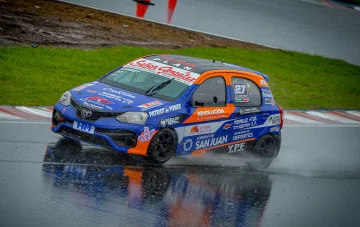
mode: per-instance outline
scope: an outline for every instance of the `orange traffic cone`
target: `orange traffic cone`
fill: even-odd
[[[168,3],[167,18],[167,23],[171,23],[171,21],[175,8],[176,8],[177,0],[169,0]]]
[[[149,5],[153,5],[154,4],[149,1],[151,0],[136,0],[137,4],[136,2],[136,16],[141,18],[145,18],[144,17],[148,9]]]

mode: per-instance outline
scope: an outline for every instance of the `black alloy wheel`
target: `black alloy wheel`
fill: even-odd
[[[148,156],[151,162],[158,164],[162,164],[168,161],[176,149],[176,143],[175,134],[171,129],[165,128],[164,128],[155,135],[151,142],[149,146],[148,152]]]
[[[276,152],[276,144],[275,140],[273,136],[267,134],[260,138],[257,142],[252,152],[253,156],[250,161],[246,162],[251,168],[258,169],[264,169],[270,166],[275,156]]]

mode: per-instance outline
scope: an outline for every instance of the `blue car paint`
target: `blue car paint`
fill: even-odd
[[[97,128],[110,129],[124,129],[134,131],[139,137],[146,127],[156,130],[160,130],[159,122],[163,119],[174,117],[181,115],[186,115],[185,120],[196,110],[188,105],[193,93],[199,85],[193,83],[188,89],[177,101],[169,102],[160,99],[161,105],[145,110],[141,107],[142,104],[157,101],[159,99],[110,86],[99,82],[101,79],[87,84],[92,84],[82,89],[75,88],[71,90],[72,97],[82,104],[88,99],[95,96],[97,97],[100,91],[107,91],[104,89],[111,89],[127,95],[117,95],[126,99],[117,100],[110,97],[101,97],[111,102],[103,105],[103,110],[118,112],[136,112],[145,111],[149,113],[154,110],[161,108],[167,108],[176,105],[181,105],[181,108],[176,111],[171,111],[168,113],[149,117],[145,125],[139,125],[123,123],[113,118],[101,118],[94,122],[90,122],[82,120],[76,117],[76,113],[72,106],[67,106],[57,103],[54,108],[61,112],[65,109],[64,116],[68,119],[88,124]],[[243,120],[253,116],[252,122],[253,126],[244,128],[242,131],[252,134],[251,139],[257,140],[266,134],[271,133],[275,135],[280,135],[279,125],[272,125],[268,127],[254,127],[264,124],[270,116],[281,113],[274,101],[272,104],[264,104],[265,100],[271,97],[262,97],[262,105],[259,113],[243,115],[237,115],[244,107],[237,107],[229,119],[192,123],[184,125],[183,123],[169,126],[169,128],[175,129],[179,138],[177,148],[177,155],[188,155],[195,151],[195,146],[200,135],[188,136],[181,135],[183,131],[184,127],[217,123],[221,125],[216,132],[210,133],[215,138],[226,138],[226,143],[220,145],[237,142],[232,135],[237,131],[231,127],[225,130],[224,127],[228,124],[235,124],[235,120]],[[117,146],[109,136],[100,133],[94,132],[94,135],[99,136],[107,140],[110,145],[117,151],[122,152],[128,152],[129,148]],[[232,86],[226,86],[226,101],[229,105],[234,103],[233,96],[234,96]],[[239,66],[228,64],[228,65],[263,76],[267,82],[269,77],[262,73]],[[57,132],[63,127],[67,127],[72,128],[72,124],[62,123],[56,127],[52,127],[52,132]],[[191,141],[194,146],[190,148],[184,149],[184,145],[186,141]],[[271,92],[269,88],[260,87],[261,93],[266,92]],[[104,76],[108,75],[123,67],[119,67]],[[110,93],[116,96],[116,93]]]

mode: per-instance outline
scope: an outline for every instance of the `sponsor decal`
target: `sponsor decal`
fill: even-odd
[[[133,98],[133,99],[137,97],[127,92],[122,91],[118,90],[115,90],[109,87],[107,88],[105,88],[102,90],[117,94],[131,98]]]
[[[229,153],[232,153],[239,152],[244,150],[245,142],[242,142],[244,143],[240,143],[231,145],[228,146],[229,150],[228,154]]]
[[[225,124],[223,127],[224,131],[225,130],[229,129],[232,125],[233,124]]]
[[[233,138],[234,142],[235,141],[246,139],[254,137],[253,136],[253,132],[250,132],[250,130],[242,130],[244,131],[235,132]]]
[[[197,115],[200,116],[204,116],[215,115],[224,114],[225,112],[223,108],[219,108],[217,109],[209,110],[201,111],[197,112]]]
[[[272,127],[271,129],[270,127],[270,132],[279,132],[280,130],[280,128],[278,127]]]
[[[96,93],[96,91],[94,90],[88,90],[88,92],[92,93]]]
[[[110,93],[106,92],[102,92],[97,94],[99,95],[107,98],[116,100],[125,104],[129,104],[129,105],[133,103],[133,101],[127,98],[124,98],[120,96]]]
[[[273,95],[270,89],[266,88],[268,89],[263,89],[265,88],[261,89],[262,93],[262,95],[265,99],[265,97],[268,98],[273,98]]]
[[[159,100],[156,100],[154,101],[140,105],[137,107],[141,108],[142,112],[143,111],[159,106],[164,104]]]
[[[105,108],[109,110],[113,110],[113,109],[110,105],[114,104],[114,103],[104,98],[95,96],[94,97],[82,98],[78,99],[82,102],[82,104],[88,107],[100,110],[102,110]]]
[[[149,112],[149,116],[152,117],[164,114],[164,113],[168,113],[182,109],[181,108],[181,104],[177,104],[170,106],[166,106],[162,108],[155,110]]]
[[[260,84],[263,86],[268,86],[268,82],[267,84],[266,80],[260,80]]]
[[[63,115],[66,111],[66,107],[64,107],[61,112]]]
[[[245,103],[249,102],[249,98],[248,97],[242,98],[235,97],[235,101],[238,102]]]
[[[226,136],[216,137],[210,139],[202,140],[196,142],[196,146],[195,149],[202,149],[214,146],[221,145],[227,143],[228,139],[228,138],[227,134]]]
[[[275,100],[272,98],[265,98],[264,101],[265,104],[275,106]]]
[[[270,122],[271,125],[275,125],[280,124],[281,121],[280,116],[281,115],[271,115],[268,119],[267,121]]]
[[[95,85],[91,83],[86,83],[88,84],[84,84],[77,87],[72,90],[76,91],[80,91],[86,88]]]
[[[189,63],[184,61],[172,58],[165,55],[161,55],[153,58],[150,58],[151,60],[163,63],[168,65],[172,65],[178,68],[182,68],[182,69],[190,71],[194,68],[196,68],[196,64]]]
[[[248,97],[251,93],[250,87],[252,86],[249,84],[242,83],[240,84],[235,84],[233,85],[235,96],[235,101],[238,102],[249,102],[249,97]]]
[[[82,104],[90,108],[101,110],[105,109],[103,108],[105,107],[98,106],[87,102],[83,102]],[[107,108],[111,108],[112,111],[112,108],[110,107]],[[79,100],[82,101],[82,99]]]
[[[186,152],[191,150],[193,146],[193,143],[192,139],[188,139],[184,142],[183,147],[184,151],[186,151]]]
[[[59,98],[59,102],[61,102],[65,100],[66,100],[67,96],[66,95],[62,95],[60,99]]]
[[[259,113],[261,109],[260,107],[246,108],[240,107],[239,114],[242,115],[255,113]]]
[[[108,105],[114,104],[114,103],[104,98],[100,97],[99,97],[93,96],[95,97],[91,97],[85,98],[85,100],[90,101],[92,101],[103,104],[110,104]]]
[[[127,67],[134,67],[146,71],[167,77],[174,78],[178,81],[190,85],[194,83],[195,81],[199,76],[200,75],[189,71],[188,71],[171,66],[154,61],[146,59],[140,59],[135,61],[128,64]]]
[[[241,118],[243,119],[234,120],[234,124],[233,129],[235,130],[247,128],[257,126],[257,116],[251,116],[253,117]]]
[[[129,72],[138,73],[142,71],[131,68],[127,67],[123,67],[116,72],[126,72],[124,71]],[[115,76],[118,74],[113,75],[112,73],[111,76]]]
[[[200,140],[202,140],[211,138],[215,137],[214,136],[213,132],[212,134],[202,135],[197,137],[197,141]]]
[[[176,117],[172,117],[170,118],[164,119],[160,121],[160,125],[164,127],[172,125],[179,124],[180,122],[180,116],[174,116]]]
[[[148,127],[144,127],[144,131],[142,133],[138,138],[141,143],[147,141],[151,140],[151,139],[155,133],[155,129],[153,129],[150,131]]]
[[[204,133],[208,133],[212,131],[212,126],[210,125],[195,125],[197,126],[193,126],[190,131],[190,134],[197,134]]]

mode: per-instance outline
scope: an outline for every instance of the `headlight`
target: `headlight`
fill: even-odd
[[[59,103],[63,104],[61,105],[69,106],[70,104],[71,93],[68,91],[66,91],[61,97],[59,100]]]
[[[116,117],[117,120],[121,122],[127,123],[136,124],[142,125],[146,123],[148,117],[148,113],[144,112],[127,112],[123,114]]]

